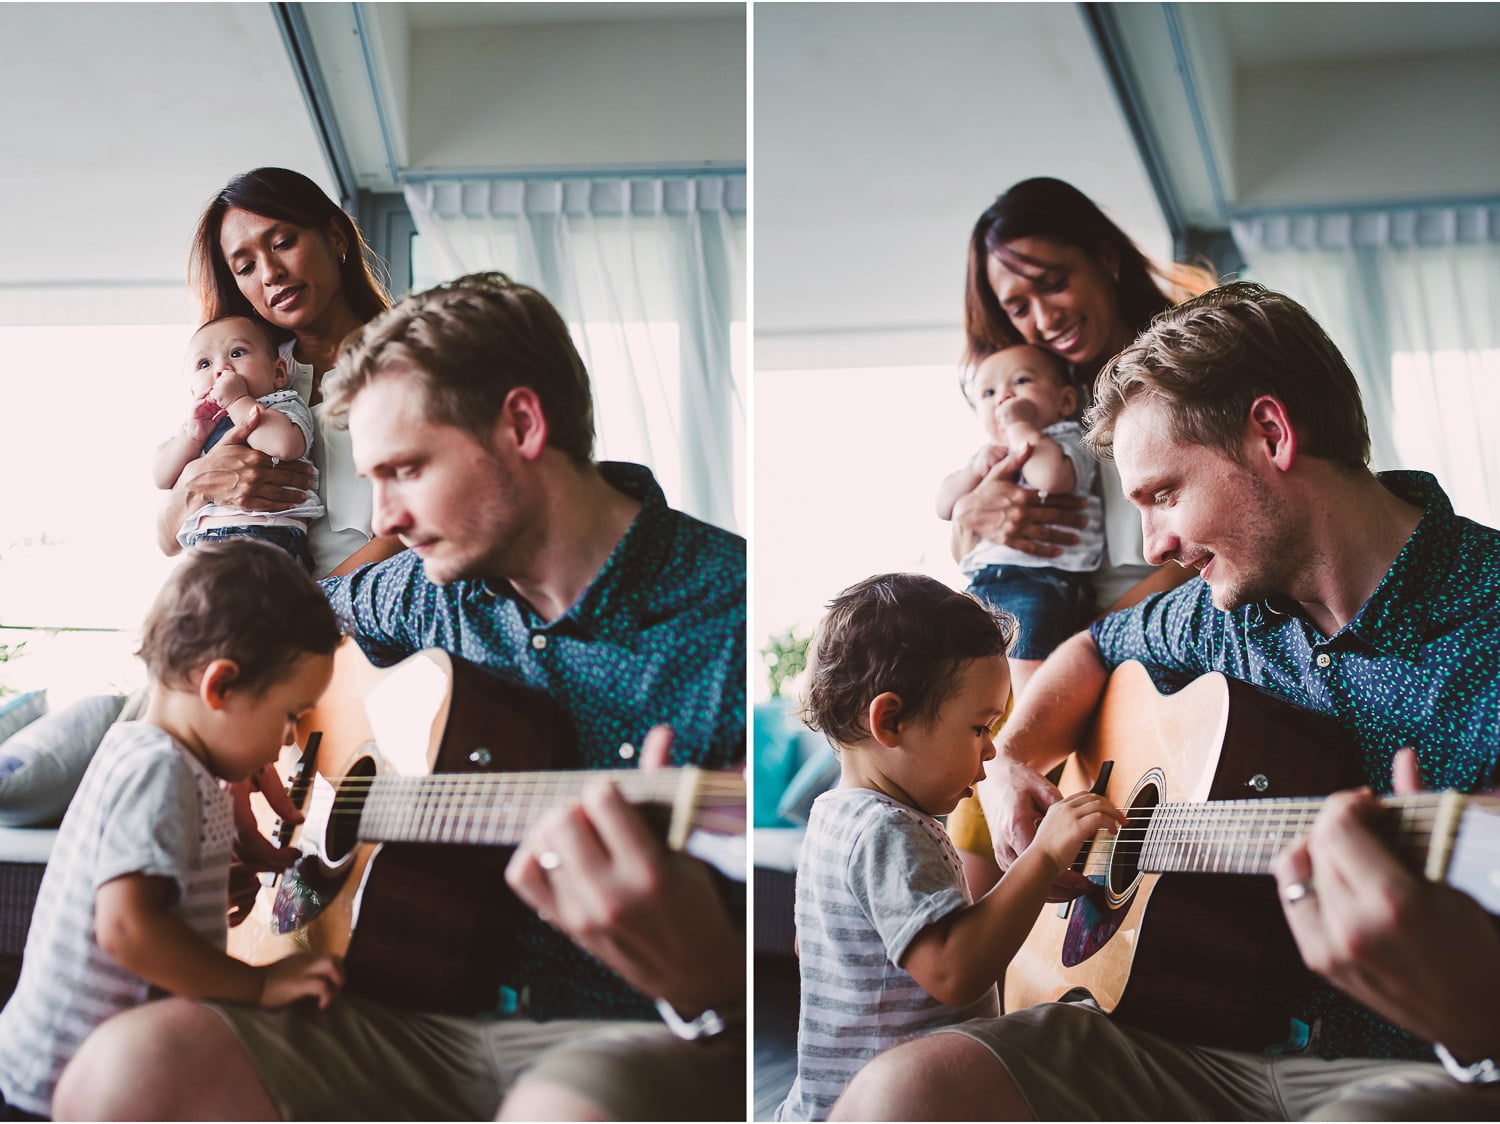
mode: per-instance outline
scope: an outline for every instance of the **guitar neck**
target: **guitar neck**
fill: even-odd
[[[333,815],[358,816],[357,836],[361,841],[495,845],[516,845],[547,809],[577,801],[587,785],[603,780],[612,782],[629,803],[669,810],[668,845],[680,849],[689,833],[699,830],[726,835],[744,834],[744,780],[739,774],[682,768],[651,770],[592,770],[525,772],[498,774],[448,773],[425,776],[380,775],[366,781],[347,781],[341,786]]]
[[[1298,798],[1282,800],[1250,800],[1163,804],[1144,810],[1148,817],[1144,830],[1127,825],[1118,835],[1116,851],[1139,844],[1138,869],[1153,873],[1268,874],[1279,851],[1307,836],[1325,798]],[[1495,841],[1500,825],[1500,798],[1444,792],[1392,797],[1381,801],[1389,813],[1383,834],[1388,845],[1408,866],[1433,881],[1448,882],[1485,903],[1485,896],[1497,901],[1491,912],[1500,911],[1500,893],[1495,886],[1500,857]],[[1475,888],[1488,887],[1483,897]]]

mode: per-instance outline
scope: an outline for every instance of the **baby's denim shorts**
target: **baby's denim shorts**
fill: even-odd
[[[992,607],[1002,609],[1018,619],[1018,634],[1009,652],[1013,659],[1042,660],[1065,640],[1088,624],[1093,615],[1094,597],[1090,574],[1050,568],[1009,565],[991,565],[973,575],[968,591]]]

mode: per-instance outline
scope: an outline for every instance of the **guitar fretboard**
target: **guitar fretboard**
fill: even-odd
[[[516,844],[547,809],[579,800],[587,786],[605,779],[615,785],[625,799],[634,804],[663,805],[683,813],[689,830],[699,828],[720,834],[736,834],[744,832],[744,780],[737,774],[688,769],[592,770],[494,774],[456,773],[414,777],[382,775],[366,780],[348,779],[340,786],[332,819],[358,818],[357,836],[361,841],[499,845]]]
[[[1147,808],[1124,809],[1132,821],[1119,831],[1107,849],[1096,848],[1085,867],[1085,873],[1103,874],[1105,865],[1122,857],[1144,873],[1173,873],[1269,874],[1277,853],[1308,835],[1325,798],[1275,799],[1162,804]],[[1388,798],[1382,801],[1389,815],[1381,833],[1388,844],[1407,864],[1432,879],[1459,882],[1449,874],[1461,838],[1459,830],[1479,811],[1487,829],[1482,833],[1468,822],[1469,842],[1463,852],[1464,862],[1481,864],[1489,878],[1500,865],[1500,834],[1493,830],[1494,817],[1500,816],[1500,797],[1464,796],[1449,791]]]

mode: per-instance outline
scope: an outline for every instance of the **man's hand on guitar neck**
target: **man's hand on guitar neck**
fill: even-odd
[[[582,803],[550,812],[537,822],[508,863],[505,877],[518,896],[547,920],[649,997],[666,1000],[684,1019],[744,998],[744,937],[734,929],[702,862],[665,849],[610,783],[602,781],[586,790]],[[665,766],[673,737],[669,727],[656,727],[647,735],[641,750],[641,768]]]
[[[245,781],[225,784],[233,798],[236,833],[230,875],[230,926],[238,925],[249,916],[261,886],[256,874],[261,871],[279,872],[291,866],[301,854],[296,847],[279,847],[261,834],[250,801],[252,791],[260,791],[274,814],[289,823],[302,823],[304,815],[292,802],[274,765],[268,765]]]
[[[1500,1009],[1500,940],[1488,915],[1468,896],[1408,872],[1373,833],[1382,808],[1367,789],[1337,794],[1327,799],[1308,836],[1278,857],[1275,872],[1290,929],[1308,966],[1357,1000],[1428,1041],[1442,1044],[1463,1063],[1500,1056],[1500,1033],[1494,1013]],[[1420,789],[1417,759],[1412,749],[1402,749],[1392,762],[1396,793],[1414,793]]]

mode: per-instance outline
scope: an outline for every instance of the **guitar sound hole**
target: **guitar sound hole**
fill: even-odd
[[[378,770],[374,758],[366,756],[360,758],[349,768],[336,794],[332,811],[329,818],[325,842],[325,857],[330,863],[337,864],[352,852],[358,843],[358,828],[370,782]]]
[[[1111,852],[1107,885],[1112,900],[1122,900],[1132,892],[1139,877],[1141,856],[1147,827],[1161,799],[1161,789],[1156,779],[1150,773],[1139,782],[1125,809],[1130,822],[1121,829]]]

